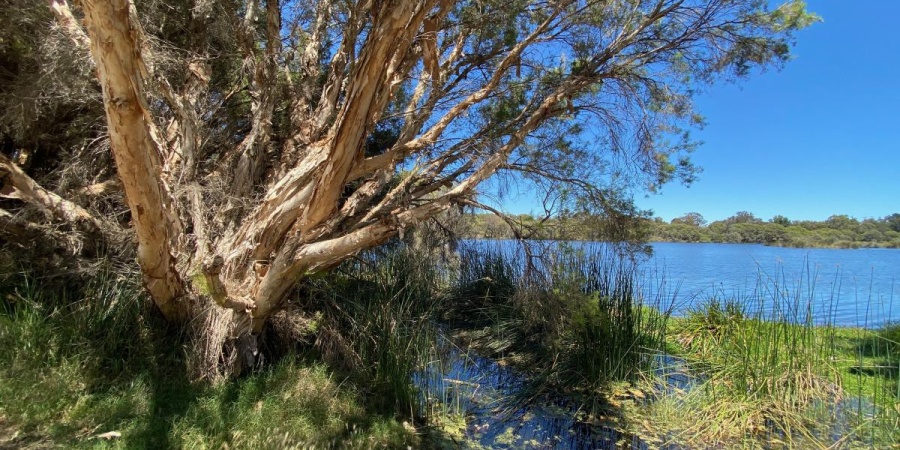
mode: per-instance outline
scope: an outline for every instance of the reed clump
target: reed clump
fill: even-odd
[[[760,276],[756,289],[751,294],[728,297],[721,292],[669,323],[670,351],[685,360],[696,380],[694,387],[686,391],[680,390],[641,407],[636,414],[655,424],[653,435],[666,437],[661,442],[674,442],[690,446],[710,444],[739,447],[758,444],[803,447],[842,445],[897,446],[896,426],[900,411],[897,407],[900,396],[896,390],[896,375],[888,371],[863,374],[859,367],[881,367],[891,354],[890,326],[878,331],[861,328],[835,327],[829,314],[813,310],[812,283],[801,288],[790,286],[781,279]]]
[[[450,324],[478,350],[512,363],[530,373],[531,384],[524,391],[529,400],[552,391],[565,393],[595,407],[605,403],[606,389],[616,382],[636,382],[651,370],[653,357],[664,345],[668,314],[659,311],[657,298],[649,302],[639,284],[635,263],[608,250],[586,250],[556,243],[551,249],[543,249],[544,258],[538,259],[523,251],[500,247],[469,249],[462,253],[460,274],[451,287],[443,314]]]
[[[350,372],[359,385],[363,386],[377,411],[395,415],[411,422],[420,422],[424,416],[419,400],[419,388],[414,385],[413,374],[424,366],[433,356],[438,337],[435,316],[438,304],[440,275],[436,266],[427,256],[416,252],[406,246],[399,245],[380,250],[370,251],[346,263],[328,275],[305,281],[297,300],[305,311],[316,311],[318,322],[316,346],[327,361]]]

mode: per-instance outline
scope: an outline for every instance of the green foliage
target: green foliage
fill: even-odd
[[[729,218],[707,224],[699,213],[690,213],[674,219],[668,224],[661,221],[639,218],[624,222],[614,218],[584,214],[578,214],[567,217],[555,217],[539,220],[526,214],[513,218],[519,229],[514,230],[503,220],[490,214],[475,214],[464,217],[465,226],[464,237],[475,238],[511,239],[519,235],[536,239],[581,240],[623,242],[635,244],[647,241],[666,242],[684,242],[755,243],[791,247],[830,247],[847,248],[870,247],[900,248],[900,232],[895,231],[898,213],[879,219],[866,219],[861,222],[847,216],[835,215],[824,221],[794,221],[779,215],[768,222],[764,222],[748,212],[740,212]]]
[[[536,377],[526,392],[531,395],[553,389],[580,394],[592,409],[602,403],[605,390],[615,382],[636,382],[648,369],[649,355],[662,348],[667,315],[654,309],[645,309],[641,292],[637,285],[633,266],[611,253],[584,253],[558,244],[548,249],[556,256],[536,267],[525,255],[488,250],[466,253],[462,260],[462,267],[471,266],[470,272],[463,271],[445,304],[445,315],[452,326],[465,328],[477,348],[492,355],[508,357]]]
[[[670,320],[670,348],[687,361],[693,372],[699,373],[698,386],[649,406],[644,411],[658,421],[669,421],[661,428],[680,431],[690,445],[696,441],[747,444],[748,439],[767,439],[762,433],[776,432],[779,440],[796,447],[830,444],[830,427],[840,426],[846,443],[887,448],[898,443],[891,431],[900,423],[900,410],[895,409],[900,393],[897,389],[898,371],[890,370],[899,364],[892,342],[898,328],[889,324],[877,331],[814,325],[812,319],[815,313],[809,300],[785,285],[784,280],[761,280],[752,294],[721,301],[713,297],[682,318]]]
[[[692,212],[680,217],[672,219],[671,224],[683,224],[690,225],[696,227],[701,227],[706,226],[707,222],[700,213]]]
[[[771,220],[771,222],[786,227],[791,225],[792,224],[790,220],[786,217],[781,215],[775,215]]]
[[[419,438],[396,421],[367,412],[365,398],[321,364],[291,355],[261,372],[215,386],[189,382],[184,364],[183,340],[150,310],[135,277],[112,267],[102,267],[88,280],[69,279],[61,284],[19,275],[5,278],[0,306],[0,446],[7,448],[245,448],[252,449],[328,447],[353,448],[401,448],[420,446]],[[122,436],[106,441],[95,435],[115,431]]]
[[[896,214],[879,219],[866,219],[861,222],[846,215],[834,215],[823,221],[792,221],[785,216],[777,215],[768,222],[763,222],[748,212],[740,212],[730,218],[720,221],[715,221],[705,226],[692,224],[697,222],[689,215],[674,219],[670,225],[660,221],[648,222],[650,240],[666,242],[699,242],[750,243],[794,247],[832,247],[847,248],[870,247],[900,248],[900,234],[894,230]]]
[[[3,280],[0,329],[0,445],[95,448],[305,448],[309,446],[351,448],[418,448],[426,443],[390,416],[422,418],[410,375],[433,356],[436,317],[466,330],[478,349],[509,362],[532,377],[522,396],[531,397],[548,392],[581,401],[586,418],[615,409],[628,418],[632,407],[645,415],[619,425],[633,427],[649,439],[660,436],[695,445],[756,445],[774,435],[797,448],[820,442],[819,427],[833,423],[834,414],[851,423],[845,442],[889,448],[897,443],[900,356],[900,326],[890,323],[875,331],[812,325],[808,300],[787,294],[783,286],[762,285],[751,295],[730,299],[712,298],[683,318],[671,319],[643,295],[632,265],[615,253],[586,253],[567,245],[550,249],[542,263],[496,248],[462,254],[459,273],[449,274],[434,270],[434,261],[401,247],[363,255],[332,273],[307,281],[298,300],[309,311],[317,310],[318,356],[326,356],[329,366],[292,353],[260,372],[216,386],[192,384],[185,376],[182,337],[148,313],[136,278],[115,265],[100,266],[92,278],[49,281],[14,275]],[[657,393],[654,357],[666,349],[682,356],[699,379],[687,392]],[[870,406],[832,408],[851,396],[866,399]],[[123,433],[120,439],[108,441],[91,438],[109,430]],[[344,380],[339,362],[348,362],[353,375]],[[637,400],[630,406],[618,405],[623,392]],[[466,421],[457,417],[456,432]]]
[[[521,275],[520,271],[512,264],[508,257],[499,251],[484,251],[472,249],[464,249],[461,257],[462,263],[450,295],[452,300],[447,303],[447,309],[453,314],[478,324],[481,320],[490,320],[497,314],[497,309],[509,305],[516,292]]]
[[[886,324],[880,329],[878,331],[879,338],[883,340],[885,348],[888,354],[892,355],[895,357],[900,357],[900,323],[895,322]]]
[[[616,216],[597,215],[584,212],[564,214],[553,217],[537,218],[526,214],[510,217],[508,221],[493,214],[467,214],[460,219],[463,224],[461,237],[477,239],[510,239],[519,238],[539,240],[577,240],[611,242],[638,252],[646,251],[645,243],[647,242],[651,227],[643,212],[634,211],[627,214]],[[515,229],[508,223],[513,222]]]
[[[735,328],[743,324],[745,316],[744,306],[736,300],[730,299],[723,302],[713,297],[691,310],[685,318],[679,322],[682,329],[684,342],[690,345],[694,340],[705,341],[710,341],[716,346],[720,338]]]
[[[302,288],[303,308],[321,312],[319,345],[327,359],[338,365],[348,367],[362,386],[366,384],[369,397],[377,410],[415,420],[421,417],[418,392],[413,383],[412,374],[427,362],[437,341],[434,318],[437,277],[433,261],[429,261],[426,255],[416,254],[406,247],[370,252],[346,263],[335,271],[324,276],[307,280]]]
[[[891,229],[893,231],[900,233],[900,213],[894,213],[884,218],[885,221],[888,222]]]

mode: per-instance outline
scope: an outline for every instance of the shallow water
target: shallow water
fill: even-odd
[[[890,320],[900,320],[900,250],[861,249],[857,250],[789,249],[750,245],[720,244],[654,244],[654,256],[639,262],[639,275],[644,277],[643,294],[646,299],[657,299],[659,307],[681,315],[710,297],[742,299],[748,309],[760,308],[766,316],[847,326],[875,327]],[[579,405],[558,394],[545,395],[523,405],[518,396],[528,381],[523,375],[493,360],[457,348],[445,337],[441,337],[441,354],[432,365],[416,376],[416,384],[426,393],[422,401],[427,409],[448,411],[466,418],[460,448],[621,449],[646,449],[649,445],[640,438],[580,419]],[[839,401],[836,405],[823,405],[822,438],[836,443],[855,426],[854,415],[869,416],[875,409],[866,401],[851,397]],[[653,361],[658,381],[654,393],[647,400],[690,390],[701,384],[681,358],[658,354]],[[515,241],[468,241],[477,250],[491,249],[514,255],[519,251]],[[568,243],[575,248],[603,250],[603,243]],[[546,243],[539,251],[551,256],[557,249]],[[770,431],[774,443],[785,437]],[[674,450],[677,446],[662,447]]]
[[[454,442],[454,448],[475,449],[643,450],[651,448],[641,437],[618,431],[611,427],[596,425],[579,419],[581,406],[559,394],[546,394],[524,404],[517,395],[528,381],[526,377],[507,366],[472,352],[463,352],[441,333],[441,355],[422,372],[415,374],[414,381],[423,394],[422,404],[434,414],[450,413],[465,418],[464,430],[460,439]],[[824,425],[818,438],[835,444],[841,442],[847,433],[853,430],[857,423],[855,414],[870,416],[876,411],[870,401],[856,397],[847,397],[831,405],[822,405]],[[641,401],[648,402],[678,392],[687,392],[702,385],[703,380],[692,375],[685,360],[669,355],[656,355],[652,360],[657,381],[654,394]],[[757,442],[765,448],[780,448],[786,436],[771,430]],[[671,444],[656,444],[652,448],[666,450],[682,450],[688,447]],[[792,441],[802,449],[807,438],[797,435]]]
[[[423,403],[434,411],[441,408],[465,418],[464,442],[459,442],[462,448],[519,449],[566,449],[577,450],[600,449],[625,449],[642,450],[650,447],[639,437],[617,431],[609,427],[599,426],[578,419],[580,406],[562,396],[547,394],[526,403],[517,395],[529,380],[511,368],[472,352],[463,352],[446,337],[441,335],[441,355],[424,371],[415,375],[415,383],[423,392]],[[683,360],[675,357],[661,355],[653,358],[659,380],[658,395],[666,395],[677,389],[686,391],[696,385],[697,380],[690,376]],[[680,447],[669,446],[662,448],[674,450]]]

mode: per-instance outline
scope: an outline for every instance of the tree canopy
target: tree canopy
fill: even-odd
[[[793,32],[817,20],[798,0],[770,9],[766,0],[401,0],[318,1],[254,0],[80,0],[73,9],[65,0],[50,0],[45,4],[5,0],[0,29],[0,131],[3,135],[2,233],[9,242],[49,242],[85,253],[104,245],[128,254],[127,236],[136,238],[135,257],[153,301],[172,321],[189,321],[201,313],[225,332],[206,332],[208,347],[236,345],[234,353],[210,353],[208,365],[219,367],[223,360],[253,359],[256,336],[299,278],[330,267],[452,207],[480,206],[479,188],[488,178],[530,183],[556,206],[625,218],[639,215],[627,193],[636,188],[655,190],[671,180],[692,181],[697,173],[688,156],[696,144],[688,133],[703,122],[691,98],[707,83],[744,77],[756,68],[777,67],[789,60]],[[222,307],[208,313],[208,298]]]

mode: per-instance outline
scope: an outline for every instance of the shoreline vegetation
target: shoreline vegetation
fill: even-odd
[[[456,296],[459,337],[475,350],[533,375],[525,390],[529,399],[548,392],[565,393],[582,421],[638,438],[652,449],[673,445],[677,448],[892,448],[900,444],[900,384],[900,324],[887,324],[878,328],[833,326],[834,320],[819,316],[814,324],[811,300],[783,280],[760,280],[755,292],[728,298],[709,297],[682,317],[672,317],[667,296],[658,290],[648,298],[633,268],[609,254],[564,252],[547,269],[548,275],[538,283],[532,282],[521,253],[511,255],[488,243],[486,252],[462,257],[475,272],[460,278],[462,286],[481,286],[479,290]],[[673,384],[669,379],[673,374],[685,380]]]
[[[672,317],[663,289],[649,297],[631,262],[612,252],[578,250],[562,244],[536,266],[523,252],[484,242],[479,246],[467,244],[451,255],[436,250],[439,246],[396,243],[361,255],[330,273],[307,279],[263,334],[262,359],[268,363],[246,376],[213,384],[191,379],[186,369],[194,348],[153,313],[132,271],[106,263],[89,276],[61,275],[45,278],[22,267],[4,267],[0,315],[0,435],[2,448],[408,448],[540,448],[540,442],[497,420],[500,410],[527,410],[523,418],[544,425],[541,405],[551,405],[585,434],[577,439],[603,439],[615,430],[610,446],[624,438],[636,446],[691,448],[893,448],[900,444],[900,324],[851,328],[812,322],[809,301],[786,284],[769,280],[745,296],[708,299],[682,317]],[[449,377],[457,363],[438,343],[443,335],[452,336],[456,353],[476,354],[494,361],[469,381]],[[500,367],[524,380],[511,395],[481,399],[492,407],[472,410],[459,406],[501,388]],[[422,382],[425,369],[435,371],[438,383]],[[672,384],[673,374],[687,381]]]
[[[834,215],[823,221],[791,220],[784,216],[778,215],[767,221],[757,218],[751,212],[741,211],[726,219],[709,223],[698,213],[689,213],[668,222],[659,217],[634,220],[629,226],[625,237],[612,222],[598,217],[579,215],[563,218],[550,217],[539,218],[528,215],[514,216],[512,220],[503,220],[492,214],[471,214],[461,218],[459,228],[462,236],[474,239],[513,239],[520,237],[535,239],[560,240],[622,240],[638,242],[705,243],[751,243],[772,246],[803,248],[900,248],[900,212],[879,219],[871,218],[861,220],[845,215]]]

